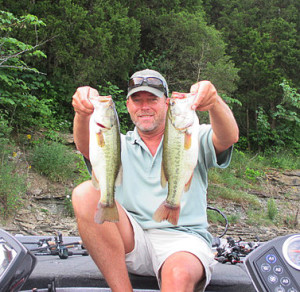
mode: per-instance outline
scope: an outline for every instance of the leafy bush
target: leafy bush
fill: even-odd
[[[32,152],[30,159],[33,166],[37,171],[49,177],[51,180],[56,181],[64,182],[69,179],[73,179],[75,175],[77,156],[70,151],[67,146],[54,142],[46,143],[48,142],[42,142],[44,143],[37,144],[33,147]]]
[[[70,217],[74,217],[74,210],[72,204],[71,196],[70,191],[66,189],[66,195],[64,199],[64,208],[66,215]]]
[[[257,170],[247,167],[245,171],[245,177],[249,180],[256,182],[258,179],[259,178],[263,176],[265,174],[261,171]]]
[[[3,218],[6,218],[13,214],[18,209],[22,206],[22,199],[23,195],[25,195],[27,190],[26,177],[17,173],[17,167],[14,163],[10,162],[0,164],[0,213]]]
[[[10,148],[10,139],[9,139],[12,129],[9,125],[7,120],[1,115],[0,116],[0,162],[2,165],[5,159],[6,161],[6,158],[7,154],[11,151]]]
[[[82,158],[80,154],[80,159],[78,159],[78,161],[76,165],[77,179],[76,177],[75,184],[77,185],[81,184],[83,182],[91,179],[91,176],[88,171],[83,158]]]
[[[278,212],[278,211],[275,200],[272,198],[270,199],[268,199],[267,204],[267,210],[268,218],[272,221],[274,221]]]

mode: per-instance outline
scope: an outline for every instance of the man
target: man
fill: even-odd
[[[100,193],[93,188],[91,181],[84,182],[74,189],[72,200],[81,238],[96,264],[105,278],[112,291],[133,291],[127,271],[138,274],[156,276],[162,291],[203,291],[210,280],[214,259],[210,248],[211,236],[207,230],[206,203],[207,169],[214,166],[224,168],[230,163],[232,145],[238,141],[238,128],[230,109],[219,96],[214,86],[208,81],[201,81],[192,86],[190,92],[196,96],[192,108],[201,111],[209,111],[211,125],[199,125],[199,155],[190,190],[182,196],[182,206],[177,227],[165,221],[159,223],[152,220],[152,216],[157,208],[166,197],[166,190],[160,186],[160,172],[162,156],[162,145],[167,107],[168,87],[164,78],[159,72],[147,69],[134,73],[129,82],[127,101],[127,108],[135,127],[134,131],[128,132],[126,136],[122,135],[121,143],[122,147],[123,180],[121,186],[116,188],[116,197],[120,220],[116,223],[107,222],[100,224],[94,223],[94,216]],[[80,87],[73,96],[73,105],[76,113],[74,120],[74,137],[77,148],[89,160],[89,118],[93,111],[93,107],[89,101],[89,97],[99,95],[97,91],[89,87]]]

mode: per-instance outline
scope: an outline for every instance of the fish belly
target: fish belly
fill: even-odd
[[[102,147],[98,145],[97,133],[92,133],[90,139],[90,159],[92,166],[94,179],[95,179],[101,194],[95,217],[95,221],[98,223],[102,223],[105,221],[111,221],[113,222],[118,221],[118,215],[115,200],[115,183],[120,167],[121,162],[120,153],[120,136],[115,126],[111,130],[106,131],[101,134],[104,142]]]
[[[186,145],[186,132],[182,131],[176,129],[168,119],[166,126],[163,147],[162,169],[165,179],[168,184],[168,194],[166,199],[154,214],[153,219],[159,222],[165,220],[167,220],[174,225],[177,225],[180,211],[180,201],[186,187],[190,182],[192,178],[193,172],[197,162],[198,152],[197,139],[194,132],[191,133],[191,145],[187,150]]]

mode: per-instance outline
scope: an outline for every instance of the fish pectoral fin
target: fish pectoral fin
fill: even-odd
[[[92,171],[92,183],[95,189],[98,190],[100,189],[99,184],[99,182],[96,177],[94,173],[94,171]]]
[[[192,134],[188,132],[186,132],[185,135],[184,145],[184,149],[186,150],[190,149],[192,142]]]
[[[165,174],[164,167],[163,163],[162,162],[161,169],[161,184],[162,188],[165,188],[167,184],[167,179]]]
[[[118,174],[115,181],[115,186],[120,186],[122,184],[123,176],[123,168],[121,163]]]
[[[97,142],[100,147],[104,147],[105,145],[105,141],[102,131],[98,132],[100,133],[96,133]]]
[[[189,180],[185,185],[184,190],[184,192],[187,192],[190,188],[193,176],[193,174],[192,174]]]

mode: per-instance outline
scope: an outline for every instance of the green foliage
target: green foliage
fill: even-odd
[[[264,173],[258,170],[257,170],[247,167],[245,171],[245,175],[246,179],[256,182],[258,179],[264,175]]]
[[[77,174],[76,176],[75,185],[77,185],[81,184],[81,183],[91,179],[91,176],[88,171],[86,165],[82,156],[81,156],[76,165],[76,170]]]
[[[10,138],[10,136],[12,129],[9,124],[7,120],[0,115],[0,213],[5,219],[11,215],[22,206],[22,199],[25,194],[27,189],[26,180],[26,176],[18,173],[18,166],[12,159],[12,147],[14,146]]]
[[[299,2],[291,0],[284,4],[277,0],[234,0],[142,1],[115,0],[75,1],[67,0],[55,1],[3,0],[0,22],[1,41],[0,52],[0,112],[13,128],[22,131],[28,127],[42,127],[50,130],[49,135],[62,128],[70,130],[73,117],[71,97],[77,87],[83,85],[106,88],[114,94],[123,133],[132,127],[124,102],[128,76],[135,70],[151,68],[161,71],[167,78],[171,91],[188,91],[191,85],[199,80],[210,79],[233,110],[238,122],[242,139],[237,146],[242,150],[264,151],[288,148],[299,154],[299,77]],[[203,121],[207,121],[207,116],[203,115]]]
[[[5,160],[6,162],[7,156],[11,151],[11,145],[10,136],[12,129],[9,124],[7,120],[0,114],[0,162],[2,165]]]
[[[31,162],[34,169],[38,172],[45,175],[54,181],[64,182],[75,177],[74,173],[76,169],[76,163],[77,157],[65,146],[61,144],[56,142],[52,142],[48,143],[47,142],[43,142],[38,144],[34,145],[30,159]]]
[[[220,91],[231,93],[235,88],[235,83],[238,77],[237,74],[238,71],[229,57],[225,55],[225,45],[219,32],[214,28],[206,25],[201,12],[195,12],[191,13],[184,11],[160,15],[156,18],[156,24],[159,28],[153,31],[153,43],[156,48],[160,48],[156,52],[161,55],[164,54],[160,67],[168,78],[170,90],[184,91],[188,92],[191,85],[200,80],[207,79],[211,80]]]
[[[213,210],[208,209],[207,212],[207,217],[209,222],[215,223],[219,222],[223,224],[225,220],[224,219],[222,215],[217,212]]]
[[[225,225],[225,220],[221,214],[213,210],[208,209],[207,212],[208,221],[214,223],[218,223],[218,222]],[[238,222],[239,218],[240,218],[239,214],[229,214],[231,215],[226,215],[228,222],[233,224]],[[220,211],[224,212],[223,210]]]
[[[229,45],[226,50],[240,70],[238,85],[235,95],[242,103],[244,107],[235,107],[235,113],[240,129],[241,134],[248,139],[248,148],[255,150],[265,150],[270,146],[283,147],[288,145],[293,148],[297,148],[298,142],[294,143],[295,138],[293,126],[297,117],[294,111],[286,104],[282,105],[282,90],[278,85],[285,79],[298,88],[300,84],[298,75],[300,63],[299,55],[300,51],[299,42],[299,2],[292,0],[282,5],[282,1],[274,0],[268,1],[253,0],[255,1],[241,0],[226,1],[222,0],[203,0],[203,7],[206,11],[209,22],[221,30],[225,39]],[[287,116],[289,119],[282,118]]]
[[[294,149],[289,150],[281,149],[269,149],[263,156],[265,160],[263,163],[272,167],[274,167],[280,169],[300,169],[300,160],[299,151],[295,153],[296,152],[292,150]]]
[[[32,58],[46,57],[44,53],[37,48],[41,44],[31,45],[9,36],[17,31],[28,30],[31,28],[37,33],[39,26],[45,26],[44,22],[40,21],[37,17],[29,14],[18,18],[11,13],[0,10],[1,17],[0,28],[1,35],[0,40],[1,45],[0,50],[0,113],[2,118],[9,119],[12,127],[17,128],[32,126],[44,126],[44,120],[52,114],[50,107],[52,102],[49,97],[41,99],[36,95],[38,89],[44,90],[46,79],[35,67],[28,65],[28,61]]]
[[[70,217],[74,217],[75,216],[74,211],[72,204],[71,195],[67,189],[66,191],[66,195],[64,199],[64,209],[66,213],[66,215]]]
[[[278,211],[275,200],[272,198],[270,199],[268,199],[267,204],[267,210],[268,218],[272,221],[274,221],[278,213]]]
[[[2,162],[0,165],[0,213],[3,218],[7,218],[11,215],[15,214],[15,213],[22,205],[22,200],[26,192],[27,188],[26,181],[26,176],[18,174],[18,169],[17,165],[12,162]]]

